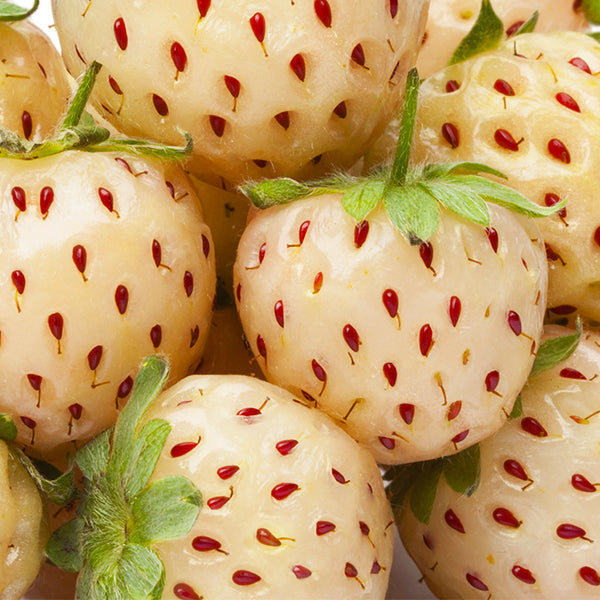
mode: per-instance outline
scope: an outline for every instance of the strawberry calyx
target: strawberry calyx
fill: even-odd
[[[427,241],[437,231],[440,205],[468,220],[484,227],[489,226],[489,212],[486,202],[492,202],[529,217],[547,217],[564,207],[566,199],[550,207],[537,205],[515,190],[484,175],[490,175],[501,180],[507,178],[502,172],[480,163],[464,162],[410,166],[410,155],[417,110],[420,80],[416,69],[412,69],[408,74],[399,139],[393,165],[377,169],[370,177],[360,178],[344,174],[314,182],[300,182],[287,178],[268,180],[241,186],[241,191],[260,209],[292,202],[297,199],[329,193],[340,193],[343,207],[356,221],[361,222],[382,202],[391,221],[411,244],[417,245]]]
[[[74,461],[83,474],[84,491],[75,518],[56,530],[51,537],[46,549],[47,555],[56,566],[68,571],[78,572],[77,597],[92,599],[121,600],[143,600],[161,597],[165,579],[164,565],[152,546],[157,542],[181,537],[188,533],[196,520],[202,503],[201,495],[192,482],[182,476],[170,476],[149,482],[171,427],[164,419],[153,419],[142,424],[143,416],[166,382],[169,371],[168,361],[159,356],[150,356],[144,360],[135,381],[132,396],[113,427],[104,432],[77,451]]]
[[[592,23],[600,23],[600,0],[582,0],[580,6],[587,20]]]
[[[27,9],[6,0],[0,2],[0,21],[9,22],[22,20],[29,17],[36,11],[39,6],[39,0],[35,0],[31,8]]]
[[[474,445],[452,455],[426,461],[394,466],[387,470],[384,477],[388,483],[386,492],[395,512],[400,511],[407,501],[410,508],[416,518],[424,524],[428,524],[430,519],[440,478],[444,476],[449,486],[458,493],[469,496],[475,492],[480,482],[481,468],[479,443]],[[582,328],[579,318],[574,333],[546,339],[540,346],[529,376],[531,377],[548,370],[564,361],[574,352],[581,338]],[[521,400],[519,395],[511,412],[510,419],[522,416]]]
[[[191,153],[193,146],[191,135],[182,132],[185,142],[184,146],[169,146],[144,140],[120,138],[111,138],[108,130],[97,125],[85,108],[99,72],[102,67],[100,63],[94,62],[85,72],[76,91],[66,114],[58,130],[55,138],[38,142],[28,140],[9,130],[0,128],[0,158],[35,159],[49,156],[70,150],[83,150],[89,152],[110,152],[117,151],[169,160],[181,160]]]

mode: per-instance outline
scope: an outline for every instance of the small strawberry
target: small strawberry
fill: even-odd
[[[181,378],[198,365],[209,329],[215,286],[215,264],[210,232],[203,219],[200,204],[186,176],[176,163],[138,156],[125,150],[170,154],[169,148],[147,147],[137,142],[105,140],[106,132],[79,122],[79,115],[94,72],[90,70],[57,138],[38,145],[6,134],[0,168],[2,252],[0,256],[0,327],[2,344],[0,350],[0,410],[13,416],[19,430],[18,441],[39,457],[92,437],[111,425],[131,392],[132,379],[143,357],[154,352],[171,357],[173,381]]]
[[[535,221],[483,200],[493,201],[530,215],[550,214],[507,188],[474,174],[487,168],[470,163],[425,166],[419,170],[407,170],[419,75],[411,71],[398,153],[392,168],[366,180],[339,178],[310,186],[287,180],[267,181],[245,189],[256,203],[265,206],[302,198],[290,204],[268,208],[253,218],[241,238],[234,272],[236,299],[244,331],[266,379],[312,401],[339,421],[350,434],[368,446],[382,464],[408,462],[455,452],[494,432],[505,421],[532,365],[544,316],[547,275],[543,245]]]
[[[193,134],[194,150],[190,171],[220,182],[219,176],[237,183],[245,178],[278,175],[313,177],[339,166],[350,167],[381,133],[400,103],[406,72],[415,61],[425,22],[428,0],[317,0],[304,2],[275,0],[227,3],[204,0],[174,0],[144,4],[114,0],[54,0],[53,11],[66,65],[75,77],[95,59],[106,67],[94,95],[95,105],[114,125],[126,133],[176,144],[180,128]]]
[[[497,47],[453,65],[428,79],[422,86],[414,146],[414,160],[481,161],[507,174],[507,184],[541,206],[552,205],[560,199],[568,198],[568,206],[540,224],[549,262],[549,281],[548,304],[551,314],[562,315],[577,312],[590,319],[600,321],[600,208],[596,198],[595,174],[600,167],[600,132],[596,115],[600,112],[600,83],[595,75],[600,69],[600,44],[590,36],[575,32],[526,33],[501,43]]]
[[[455,49],[472,28],[481,9],[482,0],[431,0],[423,43],[418,56],[417,67],[422,77],[428,77],[447,66]],[[564,30],[585,31],[591,29],[585,14],[589,4],[593,5],[597,0],[574,1],[570,0],[493,0],[492,4],[502,23],[501,27],[509,38],[531,17],[534,12],[540,13],[535,30],[540,32]],[[489,0],[484,0],[484,5],[489,4]]]
[[[0,77],[2,84],[0,91],[0,127],[6,128],[30,140],[40,141],[48,137],[60,123],[70,96],[71,90],[64,64],[58,51],[47,35],[33,23],[27,19],[37,8],[40,0],[36,0],[31,10],[25,10],[7,1],[0,2]]]
[[[325,415],[288,393],[258,379],[241,376],[190,376],[154,398],[167,376],[165,361],[156,356],[146,359],[129,402],[115,427],[81,449],[74,459],[85,475],[85,491],[76,519],[55,532],[48,549],[51,559],[62,567],[79,570],[78,597],[137,600],[149,597],[187,600],[235,598],[331,598],[384,600],[389,576],[393,549],[393,523],[380,472],[370,453],[345,434]]]
[[[440,467],[420,465],[413,473],[413,491],[406,495],[402,507],[397,506],[396,519],[403,542],[423,573],[427,585],[440,598],[589,598],[597,596],[600,579],[599,527],[597,515],[600,508],[598,440],[600,433],[599,411],[600,335],[596,332],[586,332],[570,358],[543,372],[535,371],[522,393],[522,412],[494,435],[480,444],[480,483],[469,485],[465,470],[468,460],[458,461],[449,471],[455,477],[440,477]],[[391,484],[392,498],[397,501],[404,484],[412,479],[406,473]],[[558,328],[548,330],[547,334],[567,333],[563,341],[572,346],[578,334]]]

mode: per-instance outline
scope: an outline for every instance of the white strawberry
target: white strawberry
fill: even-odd
[[[106,67],[94,96],[96,106],[114,125],[128,134],[176,144],[182,129],[194,135],[194,153],[189,170],[204,177],[224,177],[236,182],[249,177],[280,175],[312,177],[340,166],[350,167],[382,131],[400,103],[405,74],[417,57],[429,0],[318,0],[306,2],[267,0],[260,2],[215,3],[210,0],[171,0],[146,5],[115,0],[55,0],[53,10],[65,62],[75,76],[96,59]]]
[[[30,21],[24,18],[32,11],[21,10],[9,2],[2,2],[0,7],[0,77],[2,84],[0,91],[0,127],[6,128],[28,139],[39,141],[49,136],[60,123],[70,95],[71,90],[64,64],[58,51],[46,34]]]
[[[165,363],[159,357],[148,357],[137,379],[132,398],[112,432],[107,432],[77,453],[76,461],[86,477],[86,490],[76,519],[56,532],[49,547],[50,557],[60,565],[79,571],[78,597],[95,598],[172,598],[189,600],[233,598],[331,598],[384,600],[393,552],[393,523],[380,472],[370,453],[345,434],[325,414],[269,383],[243,376],[190,376],[164,392],[153,402],[141,422],[136,421],[166,378]]]
[[[600,208],[596,200],[595,174],[600,166],[600,130],[597,116],[600,111],[600,84],[594,74],[600,70],[600,44],[587,34],[573,32],[527,33],[503,42],[498,47],[447,68],[429,79],[422,85],[414,147],[414,160],[477,160],[496,168],[508,175],[507,183],[539,205],[550,205],[561,199],[569,199],[566,208],[540,223],[550,265],[548,305],[552,313],[562,315],[576,311],[593,320],[600,321]]]
[[[59,141],[50,141],[40,146],[9,138],[11,147],[22,146],[18,157],[3,150],[0,173],[2,250],[0,268],[4,283],[0,288],[1,337],[0,364],[0,411],[12,415],[19,429],[18,441],[38,456],[69,448],[100,433],[113,423],[131,391],[132,379],[143,357],[155,351],[171,357],[173,382],[197,367],[208,332],[215,291],[215,261],[210,232],[202,217],[201,206],[185,174],[177,164],[118,151],[126,142],[93,144],[89,149],[116,150],[100,154],[78,150],[54,151],[70,140],[76,145],[99,131],[77,124],[69,113]],[[134,150],[143,151],[143,146],[133,143]]]
[[[403,541],[422,572],[429,587],[439,598],[591,598],[597,595],[600,582],[598,510],[600,506],[598,443],[600,424],[598,417],[598,374],[600,370],[599,336],[597,332],[587,332],[570,358],[547,371],[533,375],[522,393],[522,414],[509,422],[496,434],[480,444],[480,484],[469,496],[456,491],[456,480],[440,477],[434,502],[429,493],[429,508],[423,508],[424,495],[406,496],[403,508],[397,507],[396,518]],[[575,338],[572,330],[548,329],[547,334],[566,333]],[[421,520],[417,519],[409,507],[409,498]]]
[[[427,77],[446,67],[455,49],[472,28],[480,11],[482,0],[431,0],[423,43],[418,55],[417,66],[421,77]],[[537,11],[540,15],[535,30],[540,32],[564,30],[581,31],[588,31],[590,27],[581,4],[590,4],[589,0],[580,1],[566,0],[492,0],[494,9],[503,22],[506,33],[510,36]]]

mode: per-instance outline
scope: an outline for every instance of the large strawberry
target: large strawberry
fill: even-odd
[[[393,523],[380,472],[372,456],[324,415],[309,404],[266,382],[243,376],[192,375],[162,393],[141,417],[166,378],[166,364],[160,357],[149,357],[137,378],[134,391],[113,432],[109,430],[80,450],[75,460],[84,473],[86,489],[76,519],[56,532],[49,547],[51,559],[64,567],[79,571],[78,597],[135,600],[151,597],[187,600],[211,600],[253,598],[331,598],[384,600],[391,567],[393,544]]]
[[[399,105],[407,69],[414,64],[424,25],[429,0],[321,0],[297,2],[272,1],[223,3],[206,0],[174,0],[144,4],[114,0],[55,0],[52,7],[65,61],[71,73],[76,75],[97,59],[106,69],[94,94],[96,106],[116,126],[129,134],[175,144],[182,129],[194,135],[194,156],[189,168],[204,177],[221,176],[234,181],[250,177],[280,175],[312,177],[338,166],[351,166],[381,132]]]
[[[186,176],[176,163],[137,155],[148,147],[135,142],[103,140],[107,133],[79,122],[79,114],[94,71],[90,71],[57,139],[36,145],[6,134],[0,167],[2,252],[0,258],[0,272],[4,282],[0,289],[0,410],[13,416],[19,428],[19,441],[38,455],[91,438],[112,424],[131,391],[132,379],[143,357],[155,351],[171,357],[173,380],[183,377],[198,364],[209,328],[215,287],[215,264],[210,231],[203,219],[200,204]],[[76,149],[88,142],[87,150]],[[153,148],[159,153],[169,149]]]
[[[501,43],[497,48],[481,53],[447,68],[429,79],[422,85],[414,150],[414,160],[477,160],[499,169],[507,175],[507,183],[541,206],[551,205],[561,199],[568,198],[568,207],[540,223],[550,265],[548,303],[551,312],[561,314],[578,311],[589,318],[600,321],[600,206],[596,200],[596,175],[600,164],[599,125],[597,117],[600,111],[600,84],[595,74],[600,70],[600,44],[587,34],[573,32],[527,33]]]
[[[0,79],[2,83],[0,90],[0,126],[19,134],[28,139],[39,141],[49,136],[59,124],[64,113],[71,91],[67,73],[59,52],[45,33],[27,19],[38,6],[37,0],[31,10],[24,10],[7,1],[0,2]]]
[[[465,485],[467,459],[450,470],[456,477],[441,477],[434,492],[440,468],[422,466],[411,474],[417,477],[416,491],[408,493],[402,506],[397,506],[396,518],[403,541],[422,572],[429,587],[441,598],[591,598],[597,595],[600,584],[600,566],[598,510],[600,506],[598,440],[600,434],[599,407],[600,337],[597,332],[587,332],[570,358],[546,371],[532,375],[522,394],[522,413],[508,423],[496,434],[480,444],[480,482],[478,487]],[[397,500],[407,478],[401,477],[392,484]],[[575,339],[577,335],[566,329],[566,340]],[[546,332],[553,335],[564,332],[559,328]]]
[[[500,206],[485,204],[488,199],[532,215],[549,214],[505,187],[473,174],[486,167],[472,164],[429,165],[418,171],[406,170],[419,76],[411,71],[403,129],[394,166],[368,180],[338,179],[309,186],[288,180],[267,181],[245,189],[259,205],[294,202],[266,209],[252,219],[241,238],[234,273],[237,303],[246,336],[267,379],[305,397],[332,415],[357,439],[369,446],[382,463],[408,462],[455,452],[490,434],[505,421],[531,367],[542,326],[547,277],[543,245],[535,222]]]

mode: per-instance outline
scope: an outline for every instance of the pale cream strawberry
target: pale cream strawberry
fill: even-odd
[[[71,90],[66,69],[58,51],[47,35],[29,20],[8,23],[0,23],[0,107],[0,126],[11,130],[27,139],[39,141],[45,139],[57,128],[66,109]]]
[[[0,597],[4,600],[19,600],[35,579],[44,560],[44,548],[50,533],[47,508],[34,482],[25,469],[11,454],[5,441],[0,441]]]
[[[600,434],[600,421],[598,417],[600,358],[600,335],[596,332],[587,332],[571,357],[549,370],[532,377],[522,393],[522,414],[508,423],[495,435],[481,443],[481,483],[469,497],[454,491],[442,475],[428,525],[418,521],[407,504],[396,507],[396,518],[403,542],[423,573],[427,585],[439,598],[596,598],[600,584],[599,526],[597,516],[600,508],[598,438]],[[550,335],[573,333],[560,327],[547,330]]]
[[[476,160],[494,167],[507,175],[507,183],[539,205],[549,205],[560,199],[569,199],[566,208],[554,216],[540,222],[550,266],[548,304],[551,312],[562,315],[576,311],[597,322],[600,318],[600,207],[596,199],[596,174],[600,168],[600,83],[595,75],[600,69],[600,44],[584,33],[557,32],[542,34],[525,34],[504,42],[496,49],[477,55],[462,63],[449,67],[427,80],[422,86],[414,145],[414,161],[444,160],[453,161]]]
[[[547,270],[544,249],[536,223],[497,206],[490,206],[491,222],[487,229],[441,208],[439,227],[428,242],[411,245],[392,224],[381,203],[360,223],[343,209],[340,194],[328,194],[264,210],[251,220],[241,239],[234,271],[238,309],[249,343],[266,379],[306,398],[338,420],[349,433],[371,449],[378,461],[386,464],[410,462],[452,453],[490,435],[504,423],[531,367],[544,316]]]
[[[422,77],[428,77],[446,67],[455,49],[473,26],[481,9],[481,0],[431,0],[425,32],[417,63],[418,70]],[[574,0],[493,0],[492,4],[495,11],[502,20],[509,35],[514,32],[537,11],[539,15],[535,30],[537,32],[557,31],[561,30],[588,31],[590,26],[582,10]]]
[[[49,157],[30,160],[2,159],[0,186],[3,190],[0,226],[3,242],[0,267],[4,283],[0,288],[1,337],[0,362],[0,411],[12,415],[19,429],[18,441],[38,456],[73,448],[110,426],[128,398],[134,376],[144,355],[162,353],[172,360],[172,382],[197,368],[209,330],[215,287],[215,260],[210,231],[203,219],[201,206],[188,179],[178,165],[121,153],[96,154],[69,150]]]
[[[108,120],[128,134],[177,144],[182,129],[193,134],[195,146],[189,170],[219,184],[221,176],[236,182],[249,177],[284,175],[312,178],[335,167],[350,167],[380,134],[400,104],[407,71],[415,62],[424,26],[428,0],[318,0],[311,2],[214,3],[209,0],[168,1],[145,5],[108,0],[56,0],[52,7],[66,65],[75,76],[96,59],[106,68],[94,93],[95,104]]]

